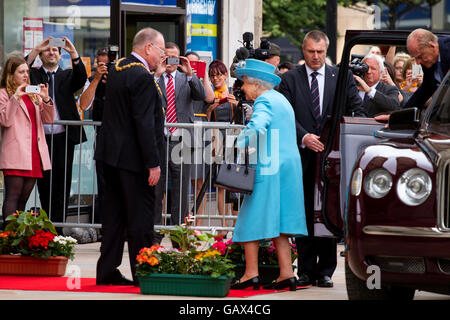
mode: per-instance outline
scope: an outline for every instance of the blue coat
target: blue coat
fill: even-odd
[[[305,216],[301,159],[297,145],[295,118],[292,106],[283,95],[274,90],[269,90],[256,99],[254,105],[254,111],[250,121],[238,137],[238,149],[244,149],[247,143],[251,154],[250,161],[256,169],[254,189],[252,195],[246,195],[239,213],[233,235],[233,242],[245,242],[264,239],[277,238],[280,234],[307,235]]]

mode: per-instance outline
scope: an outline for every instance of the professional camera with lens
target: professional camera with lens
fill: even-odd
[[[353,74],[358,76],[361,77],[367,72],[369,68],[368,65],[361,61],[363,60],[364,56],[358,55],[352,55],[352,59],[350,63],[349,64],[349,68],[352,72]]]
[[[233,71],[240,63],[246,59],[257,59],[263,61],[270,58],[270,42],[265,38],[261,39],[260,47],[255,49],[253,45],[253,33],[249,32],[243,33],[243,47],[238,48],[236,51],[236,55],[231,70],[231,75],[234,76]],[[247,101],[244,93],[241,88],[243,84],[241,80],[237,79],[233,85],[233,94],[239,102],[237,107],[243,112],[238,112],[236,116],[239,117],[233,122],[244,124],[245,120],[245,111],[243,107],[244,103],[245,104],[253,106],[253,101]]]

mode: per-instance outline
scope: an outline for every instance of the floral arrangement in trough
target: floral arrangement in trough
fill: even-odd
[[[77,242],[74,238],[70,237],[58,236],[54,227],[44,210],[41,209],[39,213],[31,211],[29,212],[17,212],[7,217],[6,220],[7,224],[4,231],[0,231],[0,255],[17,255],[30,256],[38,258],[46,258],[59,256],[63,256],[72,259],[74,258],[74,247]]]

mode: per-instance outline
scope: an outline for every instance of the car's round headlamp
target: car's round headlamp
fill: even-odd
[[[422,204],[428,197],[431,193],[432,189],[432,182],[430,176],[422,169],[415,168],[406,171],[400,178],[397,184],[397,194],[401,201],[408,205],[412,206],[416,206]]]
[[[382,168],[371,170],[364,180],[364,189],[367,195],[373,198],[378,199],[383,197],[391,190],[392,184],[392,177],[390,173],[386,170]]]

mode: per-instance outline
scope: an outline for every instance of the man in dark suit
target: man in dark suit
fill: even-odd
[[[193,160],[192,148],[194,135],[192,129],[171,128],[169,127],[164,130],[166,142],[162,151],[165,160],[161,180],[157,187],[156,197],[157,201],[155,212],[156,218],[155,223],[159,224],[161,220],[162,208],[162,200],[166,186],[170,185],[169,194],[167,197],[170,202],[166,205],[170,211],[172,225],[179,225],[184,223],[184,219],[188,213],[188,199],[190,188],[190,165]],[[185,57],[180,56],[180,51],[178,46],[174,43],[166,43],[166,54],[168,58],[180,58],[180,64],[171,65],[164,62],[161,66],[155,73],[155,78],[161,88],[163,95],[162,103],[165,111],[165,119],[166,123],[193,123],[194,119],[193,101],[204,101],[206,98],[205,90],[201,81],[193,72],[189,60]],[[168,169],[166,173],[165,157],[169,154]],[[173,158],[175,154],[178,158]]]
[[[362,61],[370,67],[367,72],[363,74],[363,79],[358,76],[354,75],[355,80],[359,83],[358,89],[360,97],[362,98],[364,107],[369,117],[373,117],[381,113],[388,113],[400,109],[400,103],[398,98],[399,92],[396,86],[389,85],[380,81],[383,73],[386,72],[383,60],[380,55],[372,54],[368,54]]]
[[[325,60],[329,41],[327,36],[322,31],[311,31],[305,37],[302,48],[305,59],[305,64],[283,74],[279,90],[289,101],[294,109],[296,119],[297,139],[302,161],[306,217],[308,230],[308,236],[295,238],[299,254],[298,273],[298,285],[304,286],[313,284],[322,287],[333,287],[331,278],[337,264],[336,252],[337,248],[336,239],[332,237],[318,237],[314,231],[314,199],[316,164],[316,154],[324,150],[324,146],[320,139],[320,135],[327,116],[331,114],[338,73],[338,67],[326,65]],[[351,115],[362,116],[366,115],[362,107],[362,101],[359,96],[353,79],[349,71],[348,79],[347,114]]]
[[[72,59],[72,69],[62,70],[59,66],[61,55],[61,48],[49,46],[50,37],[40,43],[26,58],[31,67],[38,54],[42,62],[42,68],[30,68],[30,84],[49,83],[49,94],[53,99],[55,107],[55,120],[72,120],[81,121],[77,108],[74,94],[83,87],[87,77],[85,68],[76,49],[67,37],[63,37],[66,45],[63,49],[69,53]],[[52,221],[59,223],[63,222],[68,203],[72,178],[72,165],[75,145],[86,141],[85,131],[79,126],[66,126],[53,125],[44,125],[47,143],[52,161],[52,170],[43,172],[43,178],[38,180],[38,189],[42,208],[49,214]],[[59,233],[63,229],[57,228]]]
[[[153,237],[154,186],[159,182],[161,161],[157,146],[162,143],[163,118],[159,90],[150,72],[158,66],[164,56],[164,39],[161,33],[151,28],[141,29],[135,36],[131,55],[118,61],[109,73],[106,85],[106,97],[101,130],[97,139],[97,146],[94,160],[103,162],[104,176],[105,181],[102,222],[102,236],[101,255],[97,264],[97,285],[109,284],[122,285],[139,284],[135,274],[136,257],[141,248],[151,246]],[[127,236],[130,265],[134,282],[123,277],[118,268],[122,260],[125,237]]]
[[[407,102],[403,108],[407,108],[416,107],[420,109],[424,108],[427,101],[434,93],[447,73],[450,67],[450,37],[438,37],[428,30],[422,29],[417,29],[412,31],[407,40],[407,48],[410,55],[415,58],[417,64],[421,64],[423,69],[424,74],[423,81],[421,85]]]

